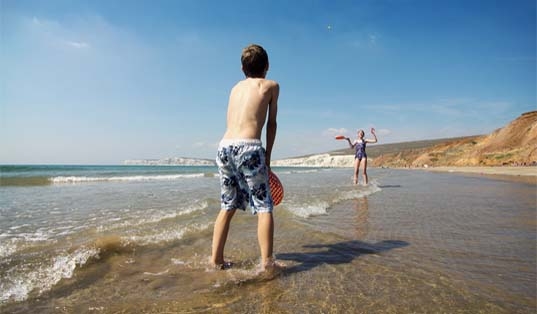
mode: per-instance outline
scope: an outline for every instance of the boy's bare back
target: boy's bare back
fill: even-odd
[[[275,114],[277,103],[278,84],[274,81],[258,78],[248,78],[237,83],[230,92],[227,116],[227,128],[224,139],[260,139],[262,130],[268,111]]]
[[[269,165],[271,152],[276,132],[277,101],[279,94],[279,86],[277,82],[261,78],[247,78],[239,82],[232,88],[229,99],[227,118],[227,128],[223,138],[226,139],[260,139],[265,121],[267,121],[266,150],[268,159],[267,164]]]

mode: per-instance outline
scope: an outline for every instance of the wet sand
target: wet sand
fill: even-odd
[[[423,168],[424,170],[436,172],[445,172],[487,176],[493,178],[512,181],[528,183],[537,185],[537,167],[532,167],[528,166],[522,167],[507,166],[489,167],[464,167],[445,166],[441,167],[435,167]]]

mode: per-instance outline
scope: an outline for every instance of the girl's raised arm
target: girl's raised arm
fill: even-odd
[[[376,133],[374,128],[371,128],[371,134],[373,135],[374,139],[368,139],[367,142],[372,143],[377,143],[378,140],[377,139]]]

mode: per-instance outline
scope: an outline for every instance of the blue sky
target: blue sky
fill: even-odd
[[[229,89],[244,76],[240,69],[241,49],[250,43],[262,44],[268,52],[270,61],[268,77],[281,83],[277,133],[273,159],[323,152],[345,147],[343,142],[333,140],[335,134],[355,135],[357,129],[376,128],[380,143],[388,143],[490,133],[527,111],[536,110],[536,2],[532,0],[462,0],[438,1],[406,0],[302,1],[206,1],[202,0],[138,1],[48,1],[0,0],[1,27],[0,32],[0,163],[46,163],[117,164],[126,159],[180,157],[212,158],[225,128],[225,116]]]

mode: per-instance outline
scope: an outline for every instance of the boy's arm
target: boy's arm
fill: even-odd
[[[267,167],[270,168],[272,150],[276,135],[277,127],[277,111],[278,107],[279,87],[278,83],[274,82],[274,86],[272,86],[271,91],[271,99],[269,103],[268,110],[268,116],[266,134],[266,154],[265,159]]]

